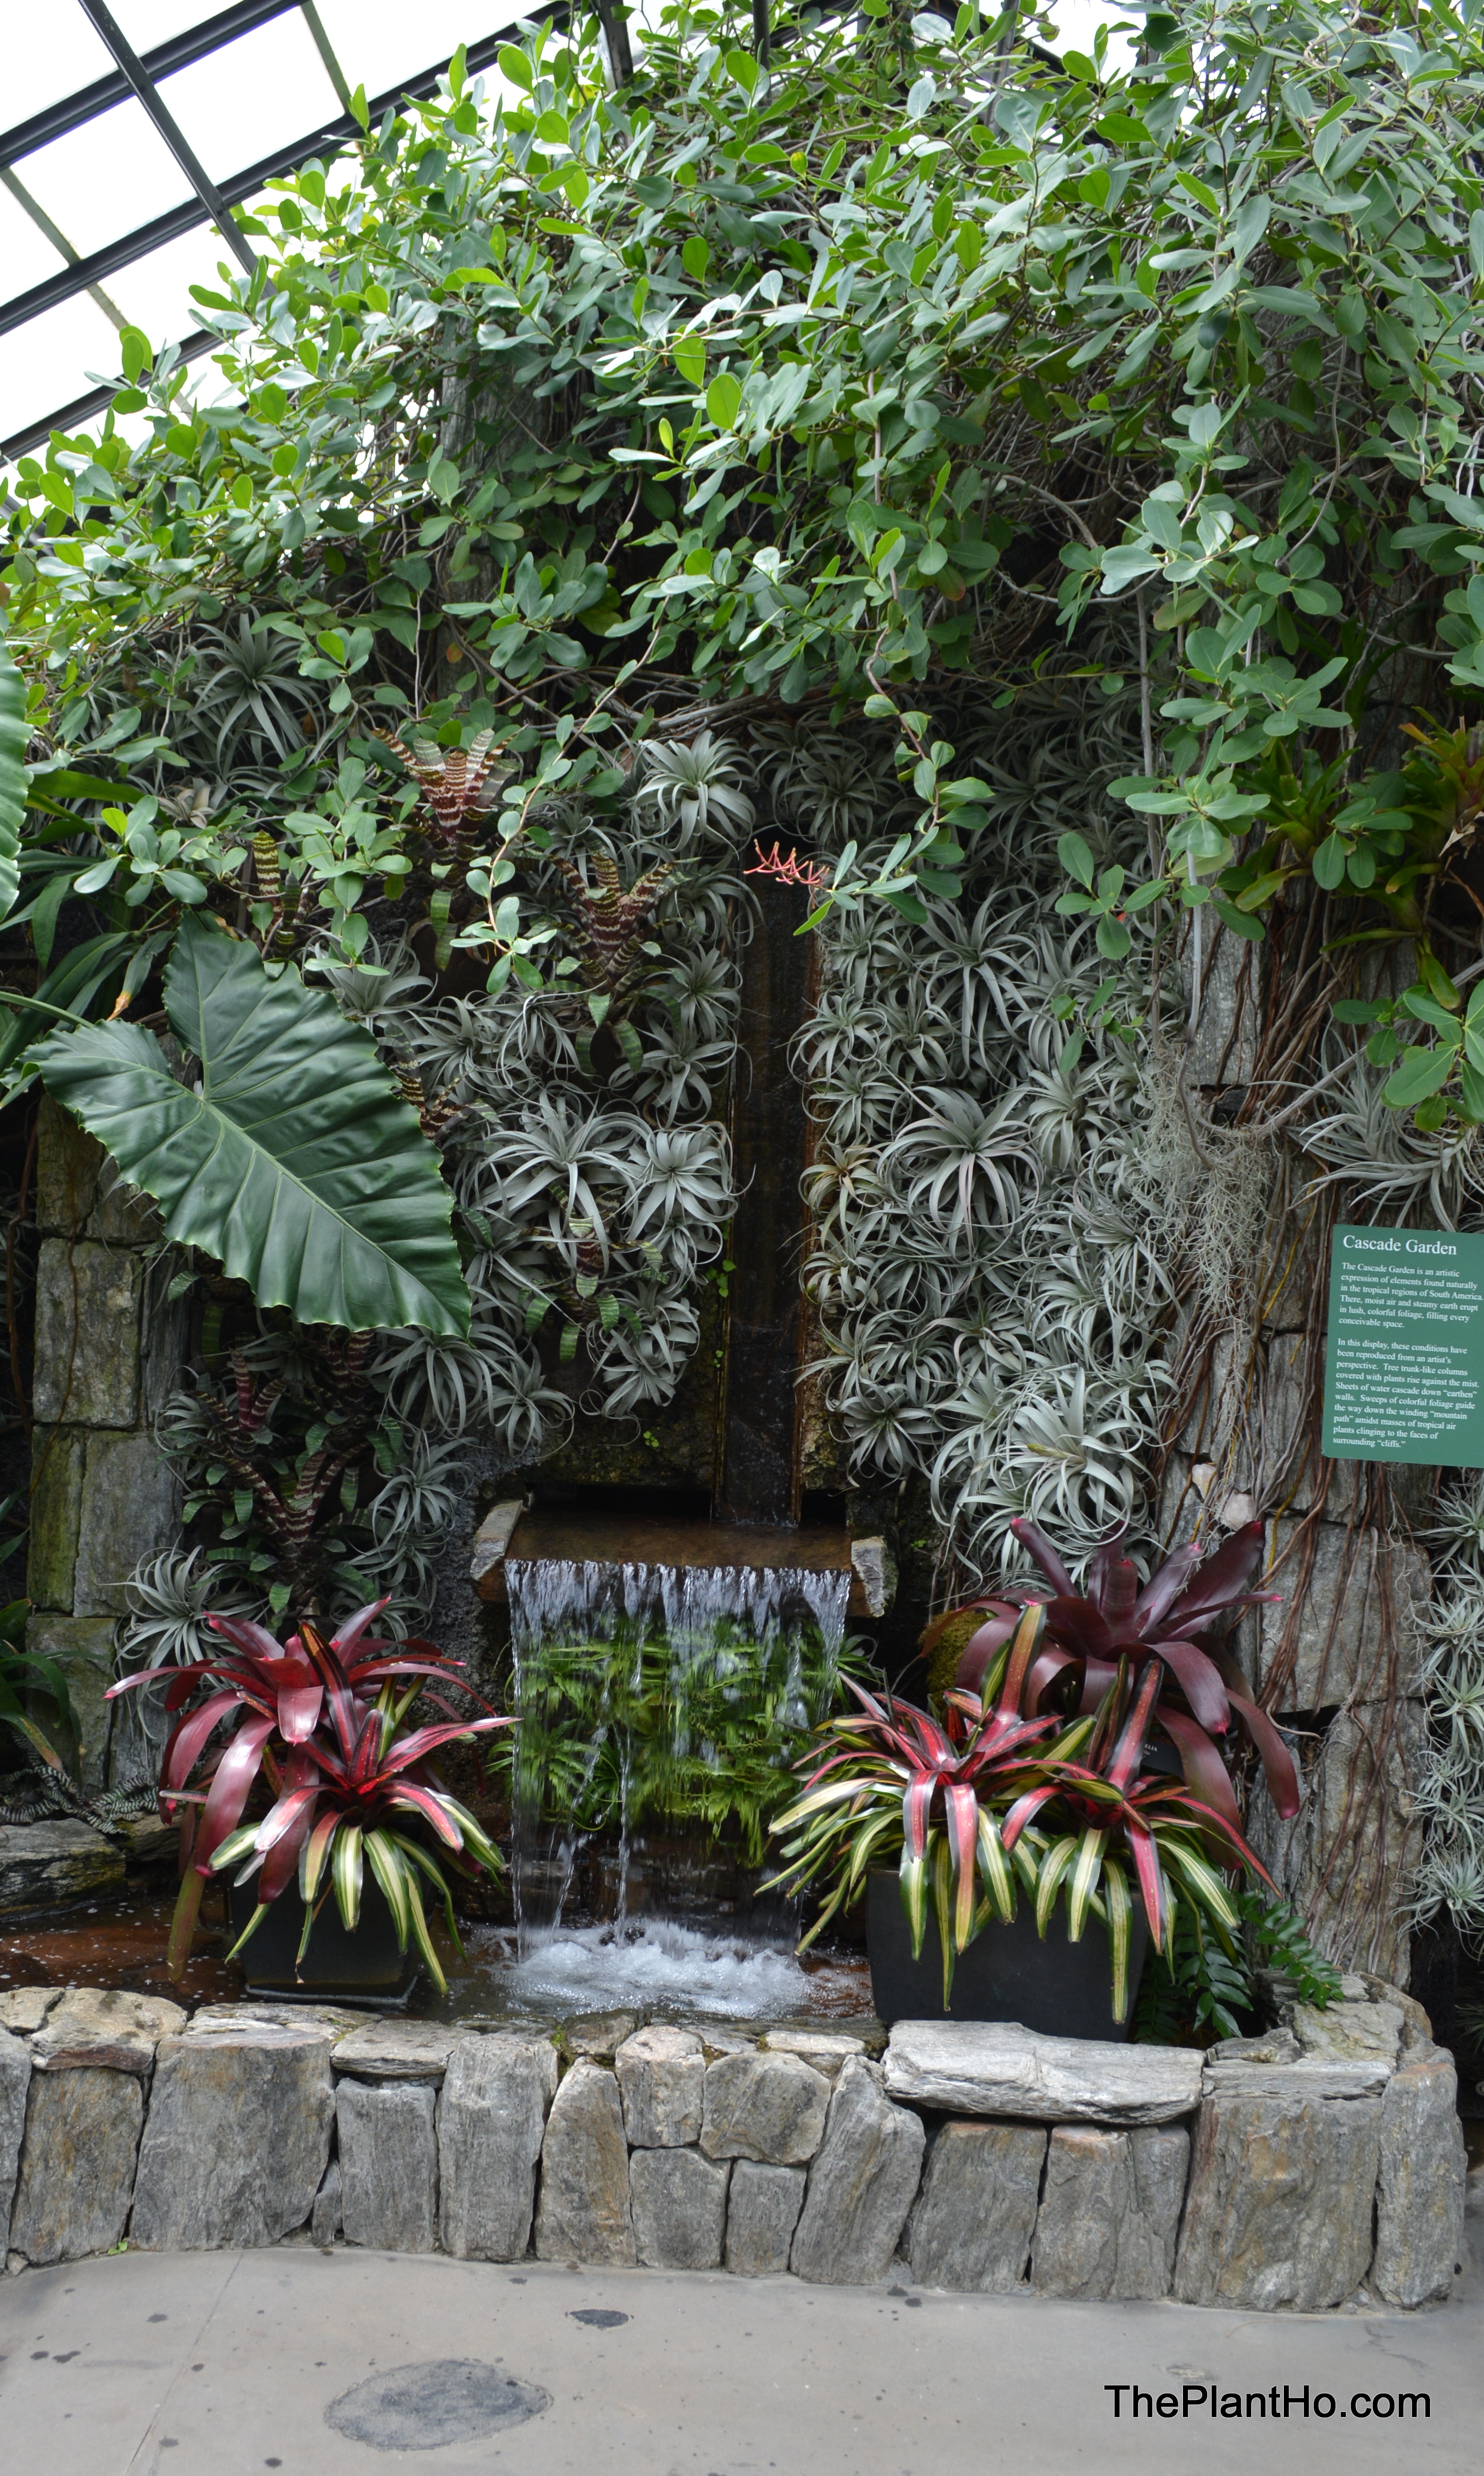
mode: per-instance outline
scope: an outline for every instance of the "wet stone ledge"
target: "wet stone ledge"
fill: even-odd
[[[1283,2027],[1200,2052],[1041,2038],[1012,2024],[898,2023],[879,2061],[843,2032],[699,2032],[626,2017],[565,2036],[383,2019],[327,2005],[229,2004],[197,2011],[118,1992],[29,1990],[0,1997],[0,2223],[12,2274],[116,2247],[202,2251],[298,2241],[506,2262],[527,2258],[876,2285],[901,2265],[918,2285],[946,2290],[1175,2300],[1221,2309],[1323,2311],[1359,2300],[1408,2310],[1445,2298],[1462,2259],[1465,2159],[1451,2059],[1433,2043],[1421,2007],[1376,1979],[1352,1977],[1327,2014],[1296,2008]]]
[[[123,1889],[127,1870],[123,1845],[78,1820],[66,1819],[0,1826],[0,1918],[13,1912],[21,1915]]]

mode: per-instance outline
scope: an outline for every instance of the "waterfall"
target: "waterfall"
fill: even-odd
[[[760,1798],[834,1704],[851,1581],[850,1570],[723,1568],[517,1559],[507,1563],[516,1740],[513,1756],[512,1886],[523,1950],[532,1930],[558,1927],[583,1845],[597,1829],[617,1833],[617,1922],[627,1916],[632,1835],[638,1821],[678,1812],[695,1817],[730,1799],[756,1836]]]

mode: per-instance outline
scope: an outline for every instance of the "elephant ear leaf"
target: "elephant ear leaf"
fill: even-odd
[[[19,858],[29,772],[24,761],[27,741],[25,685],[0,631],[0,920],[13,908],[19,890]]]
[[[330,996],[307,988],[292,968],[271,978],[255,948],[186,917],[163,978],[166,1011],[180,1041],[199,1064],[199,1089],[178,1082],[159,1040],[139,1027],[116,1021],[58,1034],[32,1052],[48,1089],[110,1151],[124,1178],[157,1199],[169,1238],[203,1250],[249,1284],[260,1306],[286,1306],[299,1321],[359,1329],[419,1326],[438,1334],[467,1335],[471,1307],[451,1228],[451,1196],[415,1113],[395,1089],[368,1036],[343,1017]]]

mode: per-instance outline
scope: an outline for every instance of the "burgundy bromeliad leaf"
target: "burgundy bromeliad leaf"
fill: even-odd
[[[225,1849],[225,1862],[255,1865],[259,1908],[272,1904],[299,1875],[301,1854],[314,1834],[316,1899],[323,1897],[322,1860],[343,1826],[353,1830],[358,1869],[368,1834],[380,1832],[407,1882],[446,1861],[462,1873],[500,1865],[499,1855],[477,1821],[451,1803],[428,1765],[440,1748],[514,1724],[463,1684],[463,1666],[420,1638],[402,1644],[374,1637],[368,1630],[386,1603],[383,1598],[359,1609],[332,1639],[307,1621],[281,1645],[263,1626],[240,1618],[210,1617],[223,1648],[192,1664],[136,1673],[110,1690],[118,1695],[161,1679],[173,1725],[163,1752],[160,1794],[162,1811],[181,1814],[182,1890],[171,1930],[168,1963],[178,1978],[186,1965],[203,1884],[256,1799],[250,1838]],[[447,1718],[409,1729],[394,1717],[395,1689],[403,1687],[398,1708],[422,1682],[458,1687],[484,1715],[463,1720],[441,1696],[430,1695]],[[420,1937],[424,1959],[441,1984],[432,1946]]]
[[[1136,1678],[1155,1660],[1168,1671],[1164,1700],[1153,1716],[1153,1729],[1175,1745],[1183,1763],[1196,1762],[1191,1727],[1203,1733],[1208,1754],[1200,1758],[1201,1773],[1213,1784],[1218,1770],[1230,1781],[1215,1740],[1231,1738],[1232,1726],[1257,1750],[1274,1801],[1284,1815],[1297,1811],[1298,1783],[1291,1756],[1273,1721],[1239,1695],[1237,1671],[1209,1631],[1234,1620],[1245,1608],[1278,1596],[1252,1590],[1265,1551],[1265,1525],[1256,1520],[1233,1533],[1207,1556],[1194,1544],[1175,1550],[1141,1589],[1135,1565],[1123,1551],[1124,1524],[1099,1545],[1088,1561],[1085,1588],[1076,1591],[1058,1554],[1035,1524],[1017,1518],[1010,1528],[1053,1585],[1053,1595],[1041,1599],[1047,1644],[1032,1671],[1023,1708],[1037,1708],[1055,1680],[1050,1655],[1056,1649],[1086,1664],[1078,1706],[1083,1713],[1099,1709],[1111,1684],[1117,1660],[1126,1660]],[[1007,1634],[1007,1618],[996,1616],[993,1651],[988,1647],[989,1625],[979,1628],[958,1661],[954,1683],[969,1692],[978,1690]],[[1166,1711],[1184,1717],[1178,1734],[1165,1723]],[[1016,1585],[1006,1585],[1003,1598],[1023,1596]]]

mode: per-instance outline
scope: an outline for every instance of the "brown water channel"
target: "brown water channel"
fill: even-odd
[[[844,2020],[871,2016],[870,1975],[862,1953],[839,1948],[796,1960],[785,1943],[749,1935],[725,1914],[681,1920],[640,1914],[618,1924],[579,1923],[530,1939],[523,1955],[511,1926],[473,1921],[461,1927],[463,1954],[455,1950],[440,1922],[433,1928],[450,1985],[440,1999],[425,1975],[407,2006],[411,2017],[558,2021],[618,2008],[673,2020]],[[245,1999],[251,1980],[241,1965],[226,1959],[231,1941],[214,1886],[209,1893],[183,1986],[168,1979],[164,1960],[174,1892],[152,1890],[0,1922],[0,1992],[25,1986],[91,1986],[166,1996],[193,2010],[200,2003]]]

